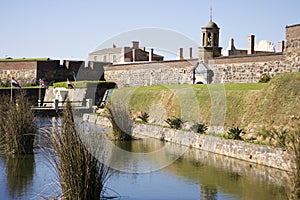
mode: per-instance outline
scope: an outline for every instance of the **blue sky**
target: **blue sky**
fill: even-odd
[[[277,45],[278,40],[285,40],[285,26],[300,23],[300,16],[299,12],[300,0],[275,1],[271,0],[254,0],[250,1],[232,0],[223,1],[219,0],[154,0],[142,1],[132,0],[122,1],[110,0],[104,1],[98,0],[1,0],[0,15],[1,32],[0,37],[0,57],[46,57],[62,59],[85,59],[88,53],[112,37],[125,32],[146,27],[152,27],[171,30],[180,33],[201,45],[201,27],[210,20],[210,6],[213,10],[213,19],[220,28],[220,44],[223,48],[227,48],[229,39],[233,36],[237,48],[247,48],[247,37],[251,34],[256,35],[256,42],[263,39],[269,40]],[[178,41],[174,41],[179,46],[183,45]],[[130,40],[127,45],[132,45]]]

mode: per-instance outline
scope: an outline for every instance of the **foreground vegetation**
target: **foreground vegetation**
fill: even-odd
[[[105,189],[104,185],[109,176],[109,167],[99,161],[85,145],[82,140],[77,130],[76,130],[70,102],[68,100],[67,106],[63,113],[63,119],[59,126],[50,133],[49,136],[54,153],[52,158],[55,168],[58,172],[60,187],[61,185],[63,199],[67,200],[80,199],[90,199],[95,200],[104,199]]]
[[[0,103],[0,151],[5,154],[12,155],[33,154],[33,145],[35,136],[36,128],[34,122],[34,116],[30,108],[31,104],[27,101],[29,100],[22,94],[17,96],[16,100],[11,102],[8,96],[2,98],[2,100]]]

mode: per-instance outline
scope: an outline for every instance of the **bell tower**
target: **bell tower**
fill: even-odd
[[[199,60],[201,60],[207,63],[208,60],[213,58],[221,56],[221,47],[219,47],[219,32],[220,28],[217,25],[217,24],[212,21],[212,14],[210,17],[210,21],[204,26],[202,28],[202,47],[199,47]]]

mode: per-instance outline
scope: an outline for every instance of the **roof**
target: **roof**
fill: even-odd
[[[122,51],[122,47],[118,47],[116,48],[107,48],[98,50],[90,53],[91,54],[107,54],[111,53],[116,54],[120,54]]]
[[[138,62],[122,63],[114,64],[104,67],[106,72],[107,71],[124,70],[129,70],[137,68],[144,68],[153,69],[161,67],[181,68],[186,68],[188,67],[193,68],[198,60],[199,59],[191,59],[187,60],[177,60],[159,61],[155,61],[151,62],[147,61],[143,62]]]
[[[13,58],[9,57],[7,58],[0,58],[0,62],[21,62],[25,61],[29,62],[36,61],[48,61],[51,59],[49,58]]]
[[[215,22],[211,21],[210,21],[202,28],[217,28],[218,29],[219,28]]]

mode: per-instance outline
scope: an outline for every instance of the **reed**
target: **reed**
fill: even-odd
[[[71,105],[69,101],[66,102],[66,108],[63,113],[62,121],[57,128],[53,129],[52,134],[50,134],[50,139],[55,157],[54,155],[52,158],[53,162],[58,174],[59,182],[61,187],[63,199],[67,200],[82,199],[97,199],[97,200],[105,198],[105,188],[104,186],[110,175],[110,170],[108,166],[102,163],[96,158],[93,155],[86,147],[80,138],[80,136],[76,129],[73,117]]]
[[[0,126],[1,152],[7,154],[19,155],[26,154],[32,154],[34,146],[33,147],[36,130],[33,113],[31,110],[31,105],[27,98],[22,94],[16,97],[16,102],[10,102],[8,97],[4,97],[0,104]]]

